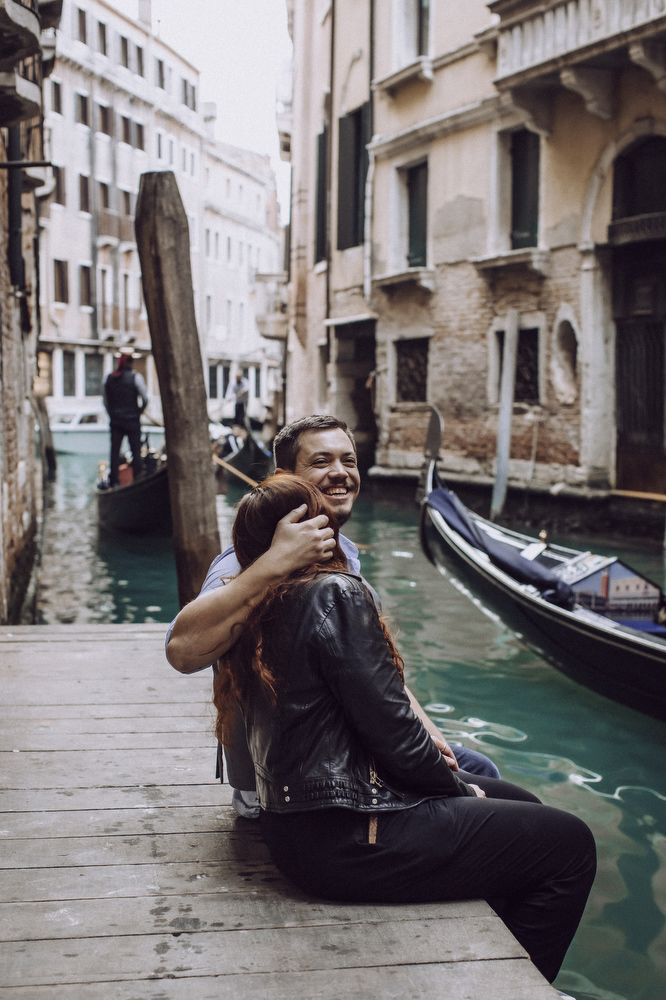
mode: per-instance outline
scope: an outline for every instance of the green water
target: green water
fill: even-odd
[[[574,683],[529,651],[455,579],[442,577],[420,553],[412,491],[382,485],[365,488],[345,532],[368,549],[361,554],[363,573],[380,594],[384,609],[397,629],[411,688],[449,737],[482,750],[494,759],[505,777],[531,789],[546,803],[578,814],[592,827],[598,846],[599,869],[588,907],[556,985],[580,1000],[664,1000],[666,996],[666,778],[663,767],[666,725],[595,694]],[[90,489],[97,469],[94,460],[64,456],[49,501],[43,562],[38,597],[41,621],[168,621],[177,611],[175,572],[168,539],[131,539],[99,537]],[[664,577],[663,555],[603,542],[571,539],[572,544],[618,553],[660,583]],[[235,494],[218,499],[222,532],[227,538]]]

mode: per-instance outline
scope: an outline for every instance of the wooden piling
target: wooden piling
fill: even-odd
[[[135,225],[143,288],[162,403],[168,465],[169,486],[179,598],[181,607],[197,595],[211,561],[220,551],[216,512],[214,480],[211,471],[211,455],[203,367],[195,316],[191,271],[189,230],[187,218],[173,172],[151,172],[142,174],[136,212]]]
[[[513,309],[508,312],[504,335],[499,407],[497,449],[495,482],[492,495],[490,517],[494,519],[501,514],[506,499],[511,439],[511,430],[515,388],[515,380],[519,317],[517,310]]]

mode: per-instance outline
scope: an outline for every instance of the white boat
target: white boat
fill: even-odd
[[[55,414],[51,417],[50,424],[56,453],[68,454],[93,455],[100,457],[108,456],[110,442],[108,416],[106,412],[94,411]],[[149,446],[158,451],[164,448],[164,429],[146,422],[141,425],[143,439],[147,434]]]

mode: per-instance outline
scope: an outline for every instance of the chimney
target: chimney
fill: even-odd
[[[152,28],[152,13],[151,8],[152,4],[152,0],[139,0],[139,20],[150,29]]]

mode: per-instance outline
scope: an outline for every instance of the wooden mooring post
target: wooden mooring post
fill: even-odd
[[[142,174],[136,212],[135,228],[154,359],[160,386],[168,461],[169,487],[173,529],[173,542],[181,607],[196,596],[212,559],[220,552],[205,389],[202,360],[195,315],[191,273],[189,229],[186,215],[173,172],[151,172]]]

